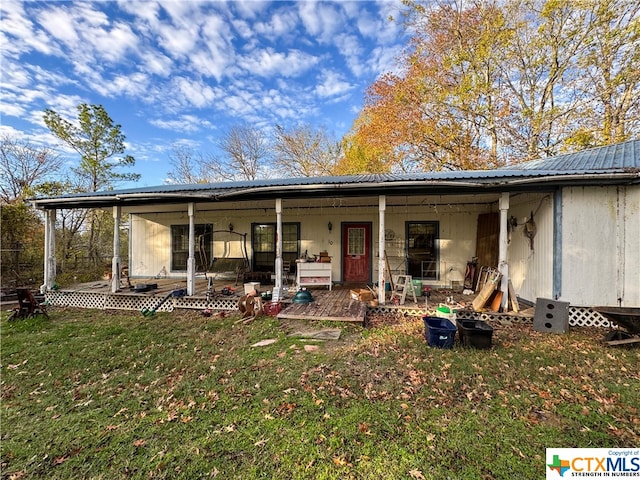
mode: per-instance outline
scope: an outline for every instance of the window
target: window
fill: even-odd
[[[189,225],[171,225],[171,271],[186,271],[189,251]],[[195,227],[195,250],[196,268],[201,269],[208,267],[212,257],[212,239],[213,224],[198,224],[193,227]]]
[[[347,254],[351,256],[357,256],[364,255],[365,251],[365,229],[360,227],[353,228],[351,226],[348,230],[348,237]]]
[[[252,270],[257,271],[274,272],[276,253],[276,224],[272,223],[252,224]],[[300,255],[299,249],[300,239],[300,223],[282,223],[282,245],[283,251],[282,253],[283,261],[290,261],[292,266],[295,266],[295,261]]]
[[[437,280],[439,275],[439,252],[437,247],[439,238],[439,222],[406,222],[407,256],[407,274],[418,279],[430,279]]]

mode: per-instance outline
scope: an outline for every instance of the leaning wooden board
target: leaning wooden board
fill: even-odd
[[[501,273],[495,273],[492,277],[488,279],[480,292],[473,301],[472,304],[474,311],[481,311],[489,300],[489,299],[498,286],[501,277]]]

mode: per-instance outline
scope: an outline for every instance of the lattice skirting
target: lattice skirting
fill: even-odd
[[[55,306],[93,309],[136,310],[140,311],[144,309],[153,310],[160,312],[170,312],[177,308],[186,309],[202,309],[209,308],[213,310],[222,310],[229,311],[238,309],[238,299],[233,297],[215,298],[208,300],[204,297],[169,297],[164,303],[160,304],[165,297],[161,295],[117,294],[91,292],[56,290],[58,291],[48,291],[45,295],[45,299],[48,304]]]
[[[45,298],[49,305],[93,309],[138,310],[151,309],[160,312],[170,312],[176,309],[193,309],[202,310],[206,308],[219,311],[234,311],[238,309],[238,298],[233,296],[227,297],[218,297],[207,300],[206,297],[169,297],[162,305],[158,307],[164,296],[159,295],[123,294],[116,294],[92,292],[58,290],[46,292]],[[609,328],[613,326],[603,315],[586,307],[575,307],[569,306],[569,324],[573,326]],[[510,320],[514,322],[533,323],[533,317],[529,316],[517,315],[489,312],[476,312],[463,310],[458,312],[458,318],[470,318],[488,321]],[[379,305],[375,307],[368,307],[367,314],[425,315],[430,312],[423,307],[418,307],[387,305]]]
[[[573,307],[569,306],[569,324],[572,326],[609,328],[613,326],[607,318],[587,307]],[[530,315],[521,315],[491,312],[475,312],[468,310],[462,310],[457,313],[457,318],[464,319],[474,319],[486,321],[494,321],[507,320],[518,323],[533,323],[533,317]],[[425,315],[429,312],[423,308],[415,308],[399,306],[394,306],[380,305],[375,307],[369,307],[366,313],[382,314],[421,315]]]
[[[569,326],[610,328],[612,326],[608,319],[599,313],[594,311],[587,307],[569,307]],[[509,320],[514,322],[529,323],[533,322],[533,316],[515,315],[491,312],[483,312],[479,313],[471,311],[463,311],[458,312],[457,317],[461,318],[476,319],[486,321],[492,321]]]

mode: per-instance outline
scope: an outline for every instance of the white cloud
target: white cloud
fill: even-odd
[[[199,141],[210,136],[214,144],[218,133],[232,123],[248,123],[265,129],[280,124],[327,122],[350,124],[354,99],[367,85],[362,84],[383,72],[393,70],[400,28],[386,19],[401,0],[373,2],[301,0],[297,2],[245,0],[188,0],[73,2],[51,1],[40,2],[0,0],[0,41],[3,49],[2,114],[19,131],[23,123],[31,123],[35,132],[46,131],[42,118],[44,108],[52,108],[68,119],[76,119],[78,103],[106,104],[137,116],[136,138],[128,139],[135,154],[158,158],[150,147],[158,137],[156,127],[166,134],[158,142],[169,144],[175,131],[183,139],[190,137]],[[345,119],[334,119],[323,107],[338,104],[331,112],[345,112]]]
[[[104,30],[95,30],[89,34],[95,39],[92,46],[93,50],[97,52],[99,56],[112,63],[116,63],[124,58],[127,52],[136,49],[138,41],[137,37],[128,25],[121,23],[116,23],[110,31]]]
[[[174,77],[172,84],[172,90],[167,92],[168,95],[173,91],[176,99],[178,99],[183,107],[191,107],[202,108],[210,105],[216,97],[215,92],[212,87],[201,81],[192,79],[185,77]]]
[[[166,119],[154,119],[150,120],[150,123],[162,129],[182,132],[187,133],[192,133],[200,131],[203,129],[211,129],[212,125],[211,122],[204,120],[197,116],[189,114],[181,115],[176,118]]]
[[[354,88],[352,84],[344,80],[341,74],[334,71],[324,70],[321,75],[322,82],[315,87],[315,92],[319,97],[326,98],[344,95]]]
[[[9,55],[14,56],[32,49],[45,54],[51,54],[55,49],[55,47],[44,32],[35,30],[34,26],[24,9],[24,2],[8,1],[3,0],[0,4],[0,12],[1,22],[0,43],[3,49],[3,55],[5,58]]]
[[[250,19],[254,19],[260,17],[270,5],[273,2],[262,0],[234,0],[233,5],[237,11],[242,17]]]
[[[139,55],[143,63],[138,66],[146,72],[157,75],[161,77],[167,77],[171,74],[173,66],[173,61],[165,55],[156,50],[148,49],[140,52]]]
[[[331,42],[338,29],[344,25],[343,21],[344,19],[339,10],[340,3],[324,3],[313,1],[298,1],[299,14],[303,24],[309,34],[315,37],[321,43],[327,44]]]
[[[318,64],[319,58],[310,54],[294,49],[283,52],[277,51],[270,47],[266,49],[253,51],[239,62],[246,71],[264,77],[280,76],[289,77],[296,77],[308,71],[309,69]]]
[[[294,39],[297,33],[298,17],[295,11],[282,9],[275,12],[272,17],[267,20],[255,22],[252,27],[252,31],[267,38],[273,42],[283,38]]]
[[[189,29],[181,28],[171,25],[162,24],[157,27],[156,32],[158,36],[158,41],[168,55],[175,58],[186,56],[194,49],[198,39],[198,28]]]
[[[68,47],[76,47],[79,42],[79,36],[76,31],[76,24],[73,17],[69,13],[68,9],[54,7],[44,10],[39,10],[37,17],[39,23],[48,33],[51,37],[63,43]]]

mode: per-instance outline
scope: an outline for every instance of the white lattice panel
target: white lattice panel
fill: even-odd
[[[569,307],[569,322],[571,326],[587,327],[610,328],[611,324],[603,315],[586,307]],[[519,323],[533,323],[533,317],[529,315],[518,315],[494,312],[476,312],[469,310],[461,310],[457,312],[457,318],[462,319],[473,319],[485,321],[494,321],[507,320]],[[380,314],[425,315],[428,313],[424,308],[416,308],[381,305],[367,308],[368,313]]]
[[[165,297],[161,295],[150,296],[146,295],[121,295],[109,295],[106,300],[105,307],[106,309],[129,310],[141,310],[145,309],[150,310],[154,310],[160,312],[171,312],[174,308],[173,298],[168,298],[162,305],[158,307],[160,303]]]
[[[102,293],[89,292],[69,291],[60,290],[56,291],[47,291],[45,294],[45,299],[48,304],[56,306],[71,307],[94,309],[104,309],[105,307],[106,295]]]
[[[569,324],[573,326],[594,327],[598,327],[607,328],[611,327],[611,322],[605,317],[598,312],[593,311],[589,308],[581,307],[573,307],[569,306]]]
[[[516,323],[533,323],[533,317],[521,315],[500,313],[496,312],[475,312],[471,310],[461,310],[456,313],[457,319],[470,319],[486,321],[496,321],[507,320]]]
[[[412,316],[420,316],[425,315],[429,312],[423,308],[408,307],[391,305],[380,305],[373,307],[367,306],[367,313],[380,314],[384,315],[385,314],[401,315]]]
[[[175,299],[175,308],[190,309],[203,309],[208,308],[212,310],[227,311],[233,311],[238,309],[238,302],[239,298],[231,296],[229,297],[216,297],[208,300],[204,297],[183,297]]]

